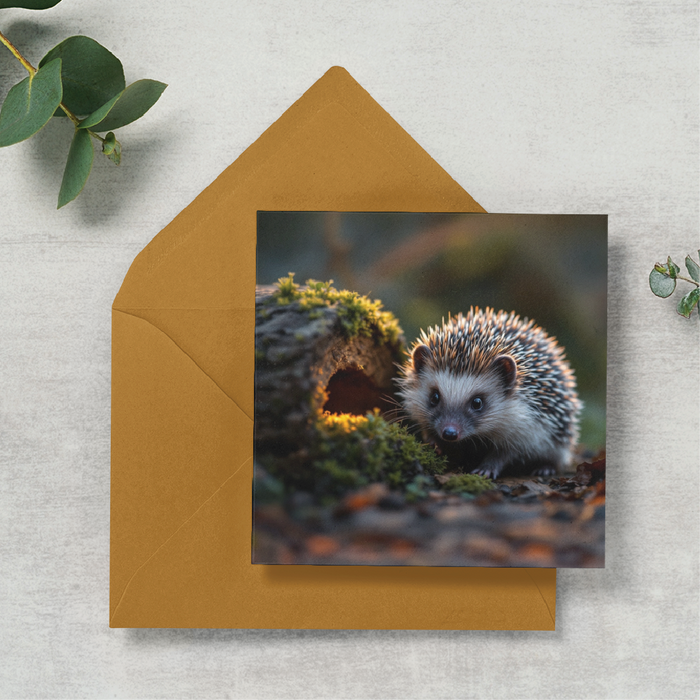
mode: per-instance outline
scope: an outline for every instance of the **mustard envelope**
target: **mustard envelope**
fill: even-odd
[[[554,629],[556,569],[527,569],[394,567],[268,566],[251,564],[254,374],[254,312],[256,217],[257,210],[292,210],[474,212],[483,211],[342,68],[332,68],[176,218],[136,257],[113,304],[112,449],[110,623],[112,627],[310,628],[399,629]]]

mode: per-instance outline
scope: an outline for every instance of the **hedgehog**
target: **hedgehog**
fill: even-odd
[[[466,315],[459,314],[421,334],[410,349],[408,362],[400,368],[397,393],[406,416],[416,425],[424,440],[462,469],[494,479],[503,474],[525,474],[552,475],[570,466],[579,435],[578,419],[582,404],[578,398],[574,373],[566,360],[563,348],[533,321],[508,312],[472,307]]]

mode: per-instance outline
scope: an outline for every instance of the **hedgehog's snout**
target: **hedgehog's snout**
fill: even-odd
[[[453,442],[459,440],[459,431],[456,427],[452,425],[448,425],[443,428],[442,433],[442,439],[449,442]]]

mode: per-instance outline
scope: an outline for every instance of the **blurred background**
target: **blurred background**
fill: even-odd
[[[421,213],[258,212],[257,284],[271,284],[292,271],[300,284],[308,279],[333,280],[335,285],[381,300],[398,318],[409,345],[424,329],[473,306],[489,306],[532,318],[562,345],[576,374],[584,409],[581,422],[581,444],[594,452],[605,447],[606,421],[607,216],[591,215],[441,214]]]

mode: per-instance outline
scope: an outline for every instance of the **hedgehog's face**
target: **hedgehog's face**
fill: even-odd
[[[484,372],[477,375],[459,374],[433,367],[431,351],[426,345],[418,345],[413,351],[412,360],[415,382],[410,392],[404,392],[406,408],[413,419],[434,438],[450,443],[478,436],[485,437],[502,430],[504,411],[511,399],[516,382],[517,372],[515,361],[509,355],[498,355]]]

